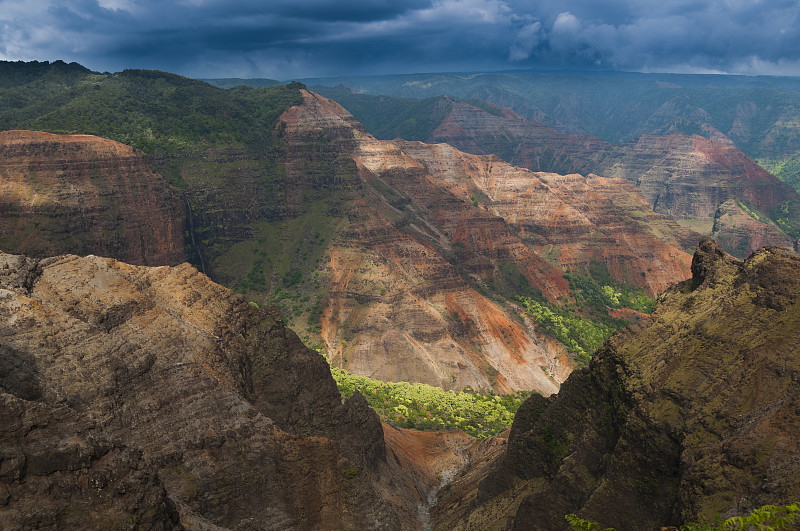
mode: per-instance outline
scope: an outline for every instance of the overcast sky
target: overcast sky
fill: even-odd
[[[194,77],[265,77],[286,80],[306,77],[339,75],[523,69],[540,67],[595,68],[667,72],[716,72],[748,74],[800,75],[800,0],[258,0],[0,0],[0,60],[74,60],[96,71],[117,71],[127,68],[159,69]]]

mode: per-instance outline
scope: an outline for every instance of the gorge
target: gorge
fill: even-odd
[[[617,144],[583,134],[563,133],[490,104],[442,99],[448,111],[427,141],[376,138],[344,107],[300,84],[223,89],[163,72],[96,73],[77,65],[0,63],[0,206],[0,525],[11,528],[307,529],[559,529],[570,512],[621,529],[653,528],[745,513],[767,503],[788,504],[800,499],[797,467],[800,259],[790,250],[797,194],[729,144],[676,133]],[[383,423],[368,404],[386,397],[356,393],[343,401],[329,366],[380,381],[425,383],[447,390],[489,395],[531,391],[509,430],[479,440],[459,431],[419,431]]]

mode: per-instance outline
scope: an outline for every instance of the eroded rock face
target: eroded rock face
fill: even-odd
[[[625,180],[600,177],[533,172],[512,166],[492,156],[477,156],[464,153],[446,144],[431,145],[415,142],[401,143],[404,150],[423,163],[438,184],[463,197],[470,197],[476,190],[484,195],[483,207],[506,221],[525,244],[542,255],[552,255],[563,269],[586,270],[591,262],[602,262],[617,281],[641,287],[652,294],[659,293],[672,284],[688,277],[690,257],[683,249],[690,247],[697,238],[697,234],[680,226],[670,218],[653,212],[634,185]]]
[[[772,245],[790,249],[795,247],[795,242],[787,236],[771,221],[766,217],[758,219],[754,218],[752,213],[748,213],[743,205],[734,199],[729,199],[720,205],[714,215],[714,222],[711,235],[721,247],[734,256],[745,257],[755,248]]]
[[[153,172],[142,153],[117,142],[88,135],[60,135],[28,131],[0,131],[0,224],[0,248],[39,257],[49,256],[63,253],[94,254],[116,258],[133,264],[156,265],[174,265],[185,261],[184,246],[185,205],[177,190],[173,189],[161,176]]]
[[[291,109],[281,117],[289,145],[288,172],[291,180],[309,179],[300,171],[309,154],[327,170],[318,176],[317,185],[352,190],[346,222],[331,244],[324,270],[328,284],[321,320],[323,337],[332,362],[359,374],[392,381],[416,381],[449,388],[495,389],[499,391],[535,389],[547,394],[554,393],[571,368],[564,350],[553,341],[536,335],[532,322],[514,315],[519,309],[505,307],[479,293],[464,276],[471,274],[480,279],[491,275],[500,260],[512,263],[529,274],[530,283],[551,298],[568,295],[568,286],[558,270],[527,248],[502,218],[471,205],[438,185],[424,166],[393,143],[375,140],[340,105],[304,90],[305,104]],[[352,175],[346,170],[345,157],[352,163]],[[329,152],[329,146],[337,146],[335,159]],[[347,179],[350,174],[358,180],[355,184]]]
[[[693,278],[674,287],[661,296],[653,317],[616,334],[597,352],[588,368],[575,372],[552,400],[534,397],[524,403],[515,420],[505,455],[475,490],[466,480],[452,490],[468,502],[459,506],[442,499],[433,514],[442,529],[491,526],[519,529],[555,529],[564,526],[564,515],[571,513],[620,529],[644,529],[746,513],[765,504],[790,504],[800,496],[800,415],[800,346],[796,330],[800,322],[800,259],[789,251],[766,247],[740,263],[720,250],[713,240],[702,240],[692,263]]]
[[[386,452],[379,420],[359,394],[342,404],[324,358],[304,347],[274,311],[255,308],[189,266],[149,268],[129,265],[108,258],[64,256],[40,260],[0,253],[0,528],[140,526],[157,529],[183,526],[196,529],[242,528],[283,529],[399,528],[414,524],[417,500],[402,495],[386,496]]]
[[[431,142],[445,142],[471,153],[494,153],[510,163],[537,171],[562,173],[594,174],[625,179],[634,182],[655,212],[672,216],[683,225],[706,235],[716,234],[714,223],[718,209],[728,201],[743,201],[764,213],[774,214],[788,204],[787,212],[795,212],[799,199],[793,189],[767,172],[729,142],[679,134],[661,136],[643,135],[635,141],[617,144],[584,134],[564,134],[533,120],[524,119],[509,109],[498,108],[495,114],[462,102],[452,102],[450,114],[426,141]],[[721,239],[732,247],[726,249],[741,258],[765,244],[788,247],[786,236],[773,227],[769,230],[757,230],[751,240],[742,240],[743,235],[754,220],[737,217],[735,225],[729,226]]]

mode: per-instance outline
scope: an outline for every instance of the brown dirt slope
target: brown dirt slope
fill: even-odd
[[[530,284],[552,299],[568,295],[568,286],[560,271],[526,246],[501,217],[474,207],[438,184],[422,165],[392,142],[374,140],[346,110],[336,103],[304,90],[305,103],[288,110],[281,118],[289,146],[287,168],[289,196],[301,196],[304,187],[329,188],[331,194],[346,192],[346,200],[336,212],[340,224],[316,273],[327,288],[321,298],[321,336],[332,363],[361,375],[387,380],[421,382],[448,388],[493,389],[504,392],[521,389],[535,389],[551,395],[572,368],[561,346],[537,333],[518,307],[491,299],[476,289],[493,276],[501,261],[511,263],[526,274]]]
[[[800,257],[780,248],[763,248],[741,263],[722,252],[711,239],[703,240],[692,262],[693,277],[663,293],[652,317],[616,334],[597,353],[588,368],[573,373],[555,398],[533,397],[523,404],[513,425],[507,451],[476,489],[476,482],[456,482],[452,490],[460,499],[442,499],[432,515],[439,528],[564,529],[564,515],[572,513],[621,530],[650,529],[708,518],[746,513],[765,504],[787,504],[800,499],[800,368]]]

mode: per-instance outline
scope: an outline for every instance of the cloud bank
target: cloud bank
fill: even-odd
[[[269,77],[282,80],[316,76],[451,71],[476,71],[534,68],[598,68],[642,71],[719,72],[749,74],[800,75],[800,4],[795,0],[656,0],[405,0],[149,0],[0,0],[0,60],[74,60],[92,69],[114,71],[129,68],[160,69],[195,77]]]

